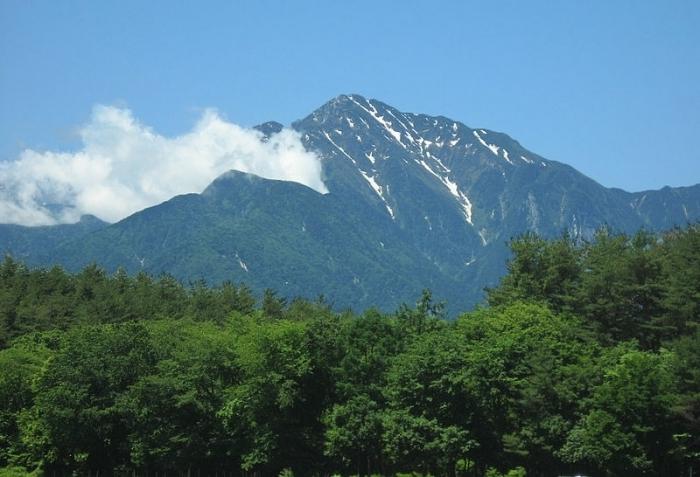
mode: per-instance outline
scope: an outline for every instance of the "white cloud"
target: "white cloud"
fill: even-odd
[[[41,225],[75,222],[84,214],[92,214],[106,221],[114,222],[146,207],[160,203],[178,194],[200,192],[216,177],[231,169],[252,173],[266,178],[293,181],[306,185],[322,193],[328,192],[321,178],[321,162],[316,155],[304,149],[298,133],[286,128],[263,143],[261,132],[239,126],[221,118],[214,110],[206,111],[190,132],[173,138],[162,136],[137,121],[129,110],[106,106],[96,106],[89,122],[79,130],[83,147],[75,153],[24,151],[16,161],[0,162],[0,223],[13,223],[27,225]]]

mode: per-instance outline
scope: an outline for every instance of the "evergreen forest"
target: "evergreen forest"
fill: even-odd
[[[271,289],[258,298],[244,284],[224,283],[213,287],[201,281],[184,285],[169,275],[107,273],[93,264],[74,274],[59,268],[30,268],[8,256],[0,265],[0,476],[202,476],[233,477],[363,475],[494,477],[582,475],[595,476],[691,476],[700,471],[700,228],[694,225],[660,234],[623,235],[601,229],[589,242],[565,236],[549,240],[530,234],[512,240],[508,271],[497,286],[486,291],[486,303],[456,317],[446,316],[443,304],[426,289],[414,305],[404,305],[392,312],[339,310],[325,299],[286,299]]]

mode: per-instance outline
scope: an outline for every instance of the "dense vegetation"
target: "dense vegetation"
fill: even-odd
[[[404,306],[389,315],[371,309],[360,315],[334,311],[322,299],[286,301],[269,290],[259,302],[245,286],[229,284],[210,288],[199,282],[186,288],[170,277],[108,275],[94,266],[72,275],[58,268],[31,270],[7,257],[0,267],[0,461],[8,474],[25,470],[47,475],[111,475],[270,475],[391,474],[403,472],[463,476],[543,476],[564,474],[673,476],[700,469],[700,227],[691,227],[658,237],[642,233],[632,237],[601,232],[591,243],[577,243],[567,237],[549,241],[528,235],[513,241],[508,275],[488,295],[489,305],[450,321],[443,319],[442,309],[426,291],[414,308]]]

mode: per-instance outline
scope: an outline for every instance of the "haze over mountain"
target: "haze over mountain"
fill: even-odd
[[[297,183],[266,179],[241,172],[225,172],[201,193],[181,195],[110,225],[89,218],[74,225],[35,228],[12,225],[0,225],[0,247],[34,265],[60,264],[74,270],[95,262],[111,270],[121,266],[130,272],[171,273],[185,281],[203,278],[212,283],[228,280],[247,282],[256,291],[272,287],[285,296],[315,296],[321,294],[338,307],[351,306],[358,309],[374,305],[387,309],[416,299],[422,288],[432,288],[440,299],[446,299],[452,310],[463,310],[481,300],[483,286],[493,285],[505,269],[508,239],[529,230],[550,238],[566,231],[577,238],[588,238],[603,224],[619,231],[632,232],[642,227],[656,232],[700,219],[700,185],[639,192],[606,188],[565,164],[543,158],[504,133],[478,128],[445,117],[401,112],[384,103],[357,95],[340,95],[291,125],[306,149],[320,157],[326,194]],[[258,126],[263,142],[274,140],[284,128],[278,123],[270,122]]]

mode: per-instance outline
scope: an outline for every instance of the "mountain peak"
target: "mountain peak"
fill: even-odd
[[[293,124],[294,127],[299,124],[310,120],[317,123],[322,123],[329,119],[350,115],[350,116],[366,114],[372,114],[383,115],[387,110],[391,110],[395,114],[400,112],[387,104],[376,99],[368,98],[362,95],[355,93],[351,94],[341,94],[331,99],[322,105],[305,118]]]
[[[310,114],[307,118],[310,118],[318,120],[331,116],[336,116],[339,114],[350,113],[354,110],[359,110],[362,104],[368,103],[367,99],[361,95],[357,94],[341,94],[333,98],[323,104]]]
[[[280,132],[284,127],[281,123],[274,121],[268,121],[258,125],[252,128],[262,133],[265,140],[269,139],[272,135]]]
[[[293,128],[316,137],[317,142],[328,142],[345,158],[352,156],[351,162],[364,162],[363,156],[370,160],[384,149],[384,155],[404,159],[412,155],[419,161],[423,160],[428,163],[436,159],[451,162],[457,157],[471,157],[478,156],[501,171],[523,166],[546,167],[549,162],[527,150],[515,140],[506,134],[483,128],[473,129],[461,122],[444,116],[434,116],[404,112],[376,99],[370,99],[358,94],[342,94],[327,102],[305,118],[292,124]],[[360,148],[359,156],[350,152]],[[444,169],[443,164],[437,165]]]
[[[223,190],[232,188],[233,187],[242,187],[263,180],[260,176],[250,173],[232,169],[223,173],[213,180],[204,190],[201,195],[204,196],[212,196],[218,194]]]
[[[366,102],[368,100],[363,96],[356,93],[349,94],[341,94],[330,100],[328,103],[335,104],[349,104],[354,103],[358,101]]]
[[[102,226],[108,223],[91,214],[83,214],[80,218],[78,223],[88,226]]]

